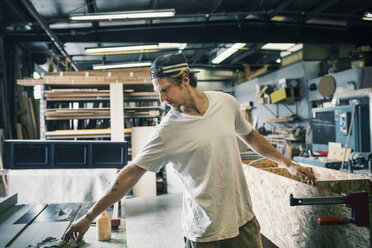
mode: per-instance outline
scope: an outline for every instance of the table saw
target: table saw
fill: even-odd
[[[9,197],[0,198],[0,247],[26,247],[35,245],[49,237],[53,237],[60,240],[73,221],[81,217],[94,204],[93,202],[75,203],[45,204],[17,205],[17,193]],[[121,223],[121,228],[112,231],[111,241],[98,241],[97,236],[97,229],[94,221],[91,227],[85,235],[83,239],[84,242],[78,247],[127,247],[126,240],[125,223]]]

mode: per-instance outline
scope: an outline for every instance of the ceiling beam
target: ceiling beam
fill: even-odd
[[[211,13],[215,13],[216,11],[223,1],[224,0],[214,0],[209,2],[211,2],[210,14]],[[208,21],[210,17],[210,15],[206,15],[204,22],[204,23],[208,22]]]
[[[85,0],[86,5],[88,10],[88,13],[96,13],[97,11],[96,0]],[[98,30],[99,26],[99,22],[95,21],[93,21],[92,24],[92,26],[95,31]]]
[[[305,16],[303,18],[305,21],[310,19],[315,16],[316,16],[322,12],[323,12],[329,8],[339,3],[341,1],[339,0],[329,0],[327,1],[322,1],[321,4],[315,5],[313,9],[314,10],[310,12],[312,13],[305,14]]]
[[[258,43],[260,44],[255,44],[251,46],[248,49],[250,50],[242,50],[242,52],[232,57],[230,64],[234,64],[242,60],[248,56],[252,55],[254,53],[261,48],[264,44],[265,43]]]
[[[74,69],[74,70],[78,71],[78,68],[69,55],[66,51],[56,35],[54,33],[49,27],[42,16],[39,14],[33,5],[29,0],[22,0],[22,2],[30,13],[37,21],[47,35],[49,39],[48,41],[51,40],[53,44],[63,56],[67,56],[66,57],[71,64],[71,65]]]
[[[151,0],[150,3],[150,9],[156,10],[154,9],[156,9],[158,4],[158,0]],[[146,19],[146,23],[149,25],[152,25],[152,19],[148,19],[147,21]]]
[[[294,24],[271,22],[246,22],[240,25],[235,22],[211,22],[206,25],[200,23],[168,24],[169,25],[154,24],[150,27],[143,26],[121,27],[101,27],[96,34],[90,29],[86,28],[70,30],[62,30],[55,31],[59,38],[63,42],[174,42],[217,43],[254,42],[258,43],[277,42],[304,43],[313,44],[334,43],[339,44],[343,43],[348,44],[372,44],[372,33],[370,27],[356,27],[352,29],[348,29],[340,27],[331,27],[323,25],[299,24]],[[49,39],[44,35],[38,35],[31,33],[12,33],[20,41],[46,41]],[[190,35],[190,33],[196,33],[201,35]]]
[[[192,65],[194,65],[199,61],[201,57],[209,51],[209,49],[201,49],[199,50],[194,52],[194,54],[190,61]]]

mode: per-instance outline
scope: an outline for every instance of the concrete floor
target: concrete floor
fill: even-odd
[[[184,246],[183,236],[181,223],[182,205],[182,194],[168,194],[159,196],[146,198],[140,197],[129,198],[124,201],[126,217],[126,222],[127,244],[128,248],[183,248]]]

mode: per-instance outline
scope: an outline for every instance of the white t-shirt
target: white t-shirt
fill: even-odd
[[[178,112],[172,109],[155,129],[147,144],[132,162],[138,166],[150,171],[157,172],[166,164],[171,163],[183,182],[183,228],[185,237],[193,241],[202,242],[207,242],[231,238],[239,234],[239,228],[254,217],[250,197],[243,170],[236,138],[236,134],[247,134],[251,132],[252,128],[241,113],[239,105],[235,98],[225,93],[220,92],[206,91],[209,102],[208,108],[203,116],[190,115]]]

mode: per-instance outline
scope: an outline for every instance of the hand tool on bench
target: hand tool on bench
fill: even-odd
[[[360,192],[356,192],[342,193],[341,196],[331,197],[304,198],[294,198],[292,193],[290,196],[290,206],[316,205],[342,204],[351,209],[351,219],[347,218],[339,217],[318,217],[318,225],[344,225],[349,223],[353,223],[357,226],[364,227],[370,227],[369,220],[369,208],[368,204],[372,202],[372,195],[368,195],[368,192],[362,191]]]

